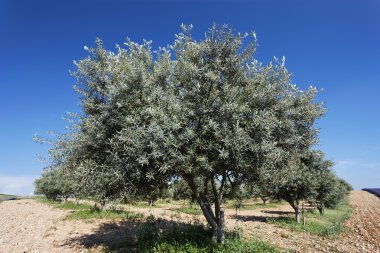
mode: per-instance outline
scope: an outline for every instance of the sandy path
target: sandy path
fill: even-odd
[[[62,219],[70,212],[65,210],[55,209],[49,206],[41,204],[34,200],[28,199],[21,200],[13,200],[0,203],[0,253],[36,252],[81,252],[77,245],[69,245],[65,243],[67,238],[90,232],[93,225],[81,222],[65,221]]]

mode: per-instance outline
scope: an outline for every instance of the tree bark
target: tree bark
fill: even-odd
[[[317,208],[321,216],[322,215],[323,216],[324,215],[324,211],[325,207],[324,209],[324,203],[321,203],[317,205]]]
[[[295,209],[295,214],[296,222],[299,223],[300,223],[299,209],[297,206]]]
[[[221,198],[216,189],[214,179],[211,179],[211,183],[215,199],[215,208],[213,212],[210,204],[208,200],[206,195],[202,192],[198,191],[194,179],[190,176],[184,178],[187,182],[192,192],[194,199],[196,199],[208,223],[211,227],[214,232],[214,237],[216,242],[223,244],[225,239],[224,230],[224,213],[221,209]]]
[[[223,191],[223,187],[224,181],[222,182],[220,192],[218,192],[214,179],[212,179],[211,183],[215,201],[215,213],[217,226],[215,232],[215,234],[216,242],[219,243],[223,244],[224,242],[225,237],[224,232],[224,211],[221,210],[222,197]]]
[[[287,201],[293,208],[295,212],[295,216],[297,224],[298,223],[300,223],[299,208],[299,204],[297,200],[287,200]]]
[[[305,219],[305,214],[304,201],[302,204],[302,222],[304,226],[306,222]]]
[[[202,211],[202,212],[210,226],[214,229],[215,229],[217,225],[216,220],[209,203],[207,202],[205,197],[201,193],[197,191],[197,188],[193,178],[191,176],[185,177],[184,175],[184,178],[187,182],[192,192],[193,196],[193,197],[198,203]]]
[[[220,211],[219,222],[219,224],[216,231],[216,242],[222,244],[224,244],[225,238],[224,228],[225,224],[224,215],[224,211]]]

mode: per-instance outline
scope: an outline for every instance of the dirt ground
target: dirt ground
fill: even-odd
[[[132,235],[138,226],[139,222],[130,222],[103,220],[82,221],[64,220],[64,218],[70,211],[57,209],[40,203],[31,199],[7,201],[0,203],[0,253],[16,252],[85,252],[89,249],[94,249],[95,252],[100,251],[103,245],[117,245],[123,237]],[[363,191],[353,191],[350,196],[350,203],[353,208],[352,216],[346,223],[347,228],[340,236],[332,238],[318,237],[305,232],[297,232],[266,223],[265,219],[270,216],[275,216],[293,211],[289,206],[285,205],[278,208],[271,208],[240,211],[236,220],[235,210],[226,209],[226,224],[228,228],[238,227],[243,229],[245,238],[259,238],[277,247],[295,252],[357,252],[380,253],[380,198]],[[131,211],[142,212],[146,217],[152,214],[157,218],[161,218],[163,222],[204,222],[202,216],[188,215],[172,211],[170,207],[158,208],[144,208],[128,207]]]

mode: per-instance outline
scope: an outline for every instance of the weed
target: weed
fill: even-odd
[[[70,219],[115,219],[134,220],[143,218],[143,214],[130,212],[123,210],[112,209],[108,210],[101,210],[98,208],[93,207],[88,209],[83,209],[72,212],[72,213],[65,218]]]

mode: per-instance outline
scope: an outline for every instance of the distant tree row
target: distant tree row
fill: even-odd
[[[323,208],[334,204],[346,194],[346,185],[331,172],[331,162],[324,160],[322,153],[312,149],[318,142],[318,131],[314,122],[324,114],[325,109],[322,103],[314,102],[317,91],[313,86],[306,90],[301,90],[289,80],[291,76],[285,67],[285,58],[264,66],[254,58],[256,47],[256,35],[235,33],[230,27],[213,25],[208,31],[204,40],[195,40],[191,35],[191,26],[182,26],[182,33],[176,34],[174,44],[154,51],[150,41],[140,44],[127,40],[124,48],[117,46],[116,52],[108,51],[104,48],[101,40],[97,40],[97,48],[85,48],[89,53],[88,57],[76,63],[77,69],[73,74],[77,80],[76,90],[80,95],[81,114],[69,116],[70,127],[68,132],[56,138],[50,151],[51,163],[36,184],[36,191],[54,199],[60,196],[91,197],[103,204],[109,200],[129,201],[144,198],[152,202],[171,184],[181,187],[182,191],[177,192],[179,198],[188,197],[198,203],[206,220],[215,232],[215,237],[221,244],[224,240],[224,217],[223,204],[227,198],[237,198],[236,193],[244,187],[257,187],[264,195],[283,199],[290,203],[298,215],[300,200],[314,201],[323,213]]]
[[[236,200],[240,207],[245,200],[256,198],[260,198],[265,206],[268,200],[277,201],[284,200],[290,204],[294,210],[297,222],[300,222],[300,202],[303,201],[315,206],[323,216],[325,207],[333,208],[348,195],[352,188],[346,181],[337,177],[331,169],[332,163],[327,160],[323,160],[323,155],[319,150],[308,157],[285,168],[282,175],[275,180],[274,177],[267,181],[255,181],[248,184],[242,184],[234,189],[229,191],[229,195],[224,195],[225,199]],[[179,177],[170,181],[161,181],[161,185],[146,186],[132,196],[130,191],[124,198],[107,197],[113,194],[107,191],[102,190],[93,185],[80,184],[79,177],[75,177],[72,170],[64,170],[63,167],[58,167],[45,170],[41,177],[35,181],[36,188],[35,193],[45,195],[48,199],[65,201],[69,198],[74,198],[78,200],[82,198],[93,198],[103,205],[109,200],[116,200],[126,203],[142,200],[148,201],[149,205],[153,205],[155,201],[161,198],[171,198],[175,200],[180,200],[187,199],[196,202],[193,198],[191,190],[185,181]],[[102,182],[100,186],[104,187]]]

